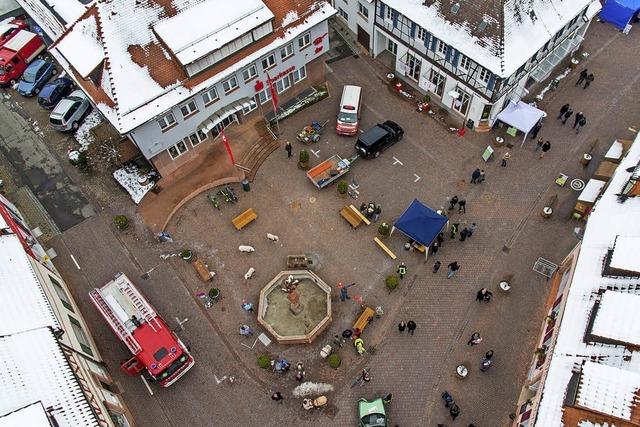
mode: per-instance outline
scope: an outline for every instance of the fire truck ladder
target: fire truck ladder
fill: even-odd
[[[114,313],[110,307],[102,297],[99,289],[95,289],[90,292],[90,296],[97,306],[103,315],[108,321],[114,330],[126,344],[129,349],[134,355],[139,353],[142,349],[133,336],[126,327]]]
[[[154,325],[154,322],[158,329],[162,328],[159,323],[155,312],[144,298],[134,287],[129,285],[126,281],[120,288],[130,300],[141,314],[143,318],[156,333],[158,331]]]

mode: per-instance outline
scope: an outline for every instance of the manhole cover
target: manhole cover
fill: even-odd
[[[310,197],[309,200],[309,202],[313,204],[314,203],[316,202],[316,197]]]
[[[583,180],[579,179],[574,179],[570,182],[570,186],[573,190],[578,191],[580,191],[584,189],[585,185],[585,183]]]

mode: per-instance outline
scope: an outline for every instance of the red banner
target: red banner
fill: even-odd
[[[267,80],[272,99],[273,109],[274,107],[274,112],[277,116],[278,102],[278,98],[277,93],[274,86],[274,82],[269,76],[267,72]]]
[[[227,138],[224,132],[224,130],[221,131],[222,142],[227,152],[233,166],[235,166],[235,162],[233,154]]]

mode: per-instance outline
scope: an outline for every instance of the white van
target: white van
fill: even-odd
[[[362,100],[362,87],[350,85],[344,85],[343,92],[340,104],[340,109],[337,117],[336,132],[341,135],[353,135],[357,134],[359,123]]]

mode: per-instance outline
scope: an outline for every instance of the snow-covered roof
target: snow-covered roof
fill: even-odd
[[[0,400],[0,414],[7,414],[39,400],[46,408],[51,407],[55,409],[52,413],[61,427],[90,426],[99,426],[98,422],[77,378],[68,362],[59,342],[50,328],[39,328],[0,337],[0,386],[3,396]]]
[[[611,291],[605,291],[600,302],[598,310],[591,330],[591,334],[597,336],[638,346],[640,346],[640,322],[638,322],[637,315],[640,311],[640,295]]]
[[[192,15],[191,8],[202,8],[209,13],[220,8],[226,11],[226,2],[215,0],[147,0],[143,1],[122,0],[98,1],[83,16],[95,16],[98,32],[96,40],[92,33],[83,33],[84,25],[74,24],[51,49],[51,53],[67,68],[75,79],[86,91],[103,114],[120,133],[124,134],[158,116],[233,72],[288,42],[337,12],[324,0],[262,0],[274,17],[274,32],[191,78],[160,40],[153,29],[158,28],[165,33],[176,24],[162,24],[166,21],[183,22],[182,15]],[[102,74],[90,80],[80,78],[80,70],[88,67],[84,60],[63,57],[58,46],[75,33],[77,38],[88,37],[92,39],[88,43],[99,42],[105,55],[105,66]],[[192,36],[173,35],[168,40],[177,46]],[[294,21],[283,19],[293,10],[299,17]],[[194,24],[188,22],[178,33]],[[286,23],[287,27],[277,27],[282,22]],[[238,2],[229,3],[238,8]],[[209,23],[203,28],[211,28]]]
[[[31,329],[45,327],[60,328],[59,323],[24,249],[18,237],[13,235],[0,235],[0,296],[0,336]]]
[[[622,161],[611,179],[607,188],[596,204],[587,222],[579,254],[560,323],[556,344],[553,350],[537,413],[536,426],[562,426],[563,403],[574,367],[586,360],[596,360],[602,364],[635,374],[640,373],[640,352],[632,351],[620,345],[610,345],[583,341],[590,317],[601,290],[614,287],[619,292],[638,294],[636,287],[640,283],[640,279],[627,277],[602,277],[604,259],[618,236],[640,236],[640,198],[630,198],[623,203],[619,202],[617,194],[632,174],[625,169],[635,166],[640,159],[640,136],[638,136],[626,156]]]
[[[38,401],[27,406],[18,409],[5,415],[0,412],[0,427],[20,427],[24,426],[35,427],[52,427],[48,419],[45,409],[40,401]]]
[[[623,270],[640,272],[640,236],[635,236],[621,235],[616,239],[613,254],[609,265],[613,268]]]
[[[443,41],[500,77],[508,77],[528,60],[565,25],[591,4],[600,2],[589,0],[496,0],[456,2],[460,7],[455,14],[452,8],[454,2],[437,0],[383,0],[386,4],[399,12]],[[600,9],[596,8],[594,14]]]
[[[90,15],[80,20],[75,24],[76,30],[71,32],[58,43],[58,49],[65,58],[72,63],[80,75],[85,78],[97,67],[101,64],[105,57],[103,47],[99,40],[97,20],[95,15]]]
[[[579,195],[577,200],[586,202],[591,203],[595,202],[602,189],[606,184],[607,182],[595,179],[590,179],[587,183],[585,187]]]
[[[640,399],[637,395],[640,385],[640,373],[634,372],[593,362],[587,362],[583,365],[575,403],[582,407],[627,420],[631,420],[631,412]]]
[[[182,64],[188,64],[240,37],[250,31],[274,18],[274,15],[261,0],[244,0],[240,2],[227,1],[223,2],[210,1],[201,3],[185,11],[167,19],[159,21],[153,28],[156,33],[169,48]]]
[[[18,0],[19,3],[52,40],[57,39],[64,31],[69,26],[80,18],[86,11],[92,1],[86,1],[84,5],[80,0]]]

